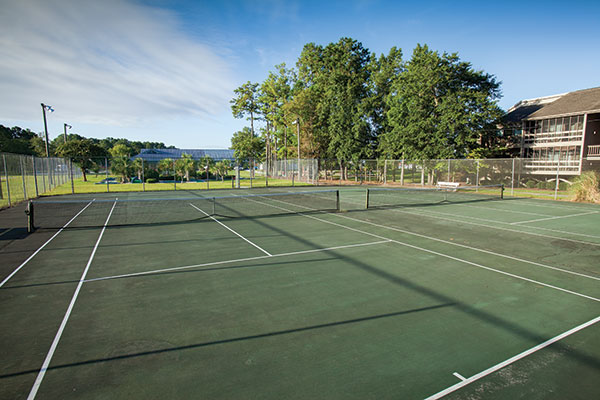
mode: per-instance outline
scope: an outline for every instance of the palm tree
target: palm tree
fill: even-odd
[[[215,164],[215,168],[217,172],[218,176],[219,174],[223,183],[224,177],[228,172],[231,168],[231,164],[229,160],[223,160]]]
[[[158,162],[157,167],[158,170],[161,175],[166,175],[170,173],[173,169],[174,165],[173,160],[170,158],[164,158]]]
[[[189,182],[190,172],[194,170],[194,161],[191,155],[184,153],[175,163],[175,169],[178,175],[182,176],[182,184],[183,181],[184,176],[187,182],[188,180]]]

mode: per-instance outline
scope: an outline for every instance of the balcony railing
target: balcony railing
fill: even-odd
[[[529,173],[536,174],[556,174],[558,169],[559,174],[578,174],[580,167],[580,160],[559,160],[537,159],[524,159],[524,167]]]
[[[587,156],[590,157],[600,157],[600,145],[592,145],[587,147],[588,153],[587,151]]]

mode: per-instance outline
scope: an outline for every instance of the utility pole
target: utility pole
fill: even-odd
[[[67,141],[67,129],[71,129],[72,127],[71,125],[64,123],[64,143],[68,142]]]
[[[49,157],[49,142],[47,125],[46,114],[46,110],[48,110],[54,113],[54,109],[50,106],[43,103],[41,103],[41,105],[43,113],[44,129],[45,133],[45,144],[46,156]]]

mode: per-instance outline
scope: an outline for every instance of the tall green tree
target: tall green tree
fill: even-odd
[[[244,127],[242,131],[236,131],[231,139],[231,146],[230,148],[234,150],[234,154],[239,166],[245,166],[247,165],[251,167],[251,177],[254,177],[253,163],[263,161],[265,154],[265,140],[260,137],[255,137],[251,135],[250,128]]]
[[[177,173],[182,179],[182,184],[184,177],[186,181],[190,181],[190,173],[194,171],[195,167],[195,163],[191,155],[183,152],[182,157],[175,161],[175,169]]]
[[[251,132],[254,137],[254,121],[260,109],[258,101],[259,92],[258,89],[259,84],[248,82],[234,90],[235,96],[230,102],[232,111],[234,118],[242,118],[247,115],[251,125]]]
[[[473,149],[479,146],[482,135],[491,128],[502,112],[496,103],[500,95],[500,85],[492,75],[473,69],[470,63],[461,61],[457,54],[440,53],[431,50],[425,45],[418,45],[414,50],[411,58],[405,65],[404,71],[392,83],[392,92],[387,98],[388,116],[391,129],[381,141],[381,150],[390,155],[415,159],[456,158],[464,157]]]
[[[81,169],[84,182],[87,181],[87,171],[97,167],[99,162],[103,161],[107,154],[106,150],[95,144],[90,140],[85,139],[83,140],[71,140],[58,146],[56,150],[57,155],[62,157],[69,158]]]
[[[174,168],[174,164],[173,159],[169,158],[165,158],[163,159],[162,159],[158,162],[157,167],[159,174],[163,175],[167,175],[171,173],[172,172]]]

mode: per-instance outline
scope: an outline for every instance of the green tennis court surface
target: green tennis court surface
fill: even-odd
[[[267,190],[85,195],[63,197],[68,203],[43,204],[43,198],[33,207],[38,230],[27,236],[23,208],[0,212],[0,278],[1,342],[0,398],[79,399],[183,398],[208,399],[418,399],[423,398],[496,399],[596,398],[600,397],[600,207],[591,205],[481,196],[440,200],[415,192],[398,193],[408,201],[386,200],[367,209],[365,188],[340,188],[338,213],[336,193],[313,187],[315,193],[271,196],[292,191],[291,187]],[[254,196],[233,199],[230,194]]]

